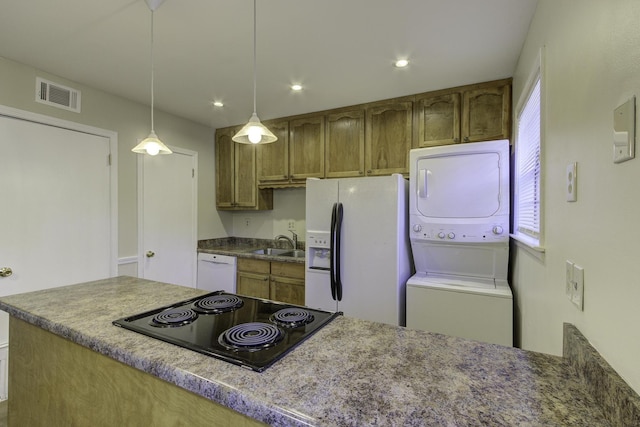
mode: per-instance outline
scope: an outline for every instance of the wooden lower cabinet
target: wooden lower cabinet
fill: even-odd
[[[10,317],[9,376],[8,426],[48,427],[85,426],[100,427],[123,426],[155,426],[159,427],[182,426],[222,427],[229,426],[249,427],[266,425],[210,400],[96,352],[14,317]]]
[[[291,304],[304,305],[305,301],[304,276],[304,263],[289,263],[242,258],[238,258],[237,285],[237,294],[283,302]]]
[[[238,258],[237,267],[237,294],[267,299],[270,299],[270,262],[261,260]]]
[[[305,268],[304,264],[298,263],[293,263],[271,262],[270,295],[270,299],[298,305],[305,305],[305,281],[304,283]]]

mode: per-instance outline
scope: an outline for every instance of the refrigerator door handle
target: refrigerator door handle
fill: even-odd
[[[340,249],[341,245],[341,231],[343,215],[343,206],[340,202],[337,204],[336,215],[336,219],[335,232],[336,236],[335,241],[336,241],[335,256],[335,279],[336,297],[337,301],[341,301],[342,297],[341,268],[341,253]]]
[[[335,229],[336,225],[337,203],[333,203],[331,220],[330,235],[330,282],[332,299],[336,301],[336,291],[335,268]]]

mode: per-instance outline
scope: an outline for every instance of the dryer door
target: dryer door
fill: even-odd
[[[443,156],[419,158],[417,162],[416,175],[417,185],[415,197],[417,211],[425,217],[444,218],[487,218],[499,212],[501,201],[501,191],[505,193],[509,190],[501,188],[500,155],[496,152],[477,152],[475,153],[459,153]],[[503,196],[503,203],[508,203],[508,198]]]

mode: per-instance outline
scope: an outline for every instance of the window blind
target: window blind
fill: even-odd
[[[517,162],[517,220],[516,228],[518,232],[539,240],[540,236],[540,176],[541,172],[540,157],[540,80],[539,75],[526,102],[518,117],[517,142],[516,158]]]

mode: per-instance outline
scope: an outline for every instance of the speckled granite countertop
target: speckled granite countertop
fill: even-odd
[[[280,426],[608,426],[601,410],[579,380],[573,368],[562,358],[344,317],[336,319],[263,373],[258,373],[111,325],[113,320],[202,294],[199,290],[123,276],[116,278],[0,298],[0,308],[16,317],[261,421]]]
[[[227,237],[227,238],[200,240],[198,243],[198,252],[219,254],[223,255],[272,261],[298,263],[305,263],[305,257],[297,258],[288,256],[266,255],[262,255],[251,253],[252,250],[269,247],[274,248],[290,249],[290,244],[286,241],[277,241],[266,239],[240,238],[236,237]],[[298,247],[295,249],[300,249],[304,250],[304,242],[298,242]]]

